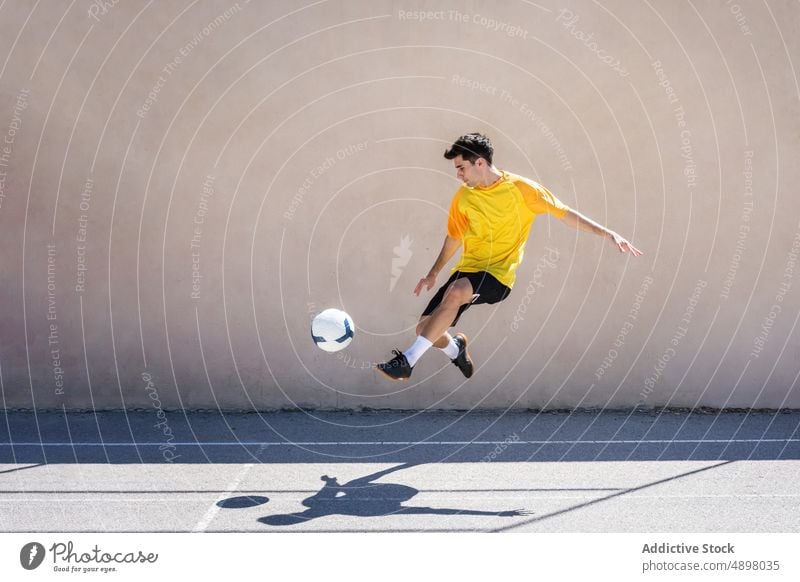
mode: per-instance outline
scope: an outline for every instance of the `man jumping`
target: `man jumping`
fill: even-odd
[[[636,257],[643,254],[623,237],[566,206],[545,188],[532,180],[497,169],[493,164],[493,146],[487,137],[477,132],[459,137],[444,154],[445,158],[453,161],[458,179],[464,182],[451,201],[444,244],[432,268],[417,284],[414,293],[418,296],[423,287],[428,291],[435,285],[437,276],[462,245],[462,254],[449,279],[436,293],[422,314],[416,328],[417,338],[411,346],[402,352],[393,349],[395,356],[387,362],[377,365],[378,370],[393,380],[408,380],[418,360],[432,346],[441,349],[468,379],[475,369],[467,350],[467,337],[462,333],[451,334],[446,330],[456,324],[464,311],[475,304],[500,302],[508,296],[514,284],[517,268],[522,260],[525,244],[536,215],[549,213],[570,226],[608,238],[622,252],[629,252]]]

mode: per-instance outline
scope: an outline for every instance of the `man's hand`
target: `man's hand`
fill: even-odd
[[[640,256],[643,254],[640,250],[635,247],[627,240],[616,232],[610,231],[610,237],[613,243],[617,246],[620,251],[624,253],[630,251],[633,256],[636,257]]]
[[[425,278],[420,279],[414,290],[414,294],[418,297],[424,285],[428,291],[435,285],[437,276],[433,273],[429,273]]]
[[[424,285],[428,291],[435,285],[438,274],[461,246],[462,243],[460,239],[454,238],[446,235],[442,248],[434,264],[426,276],[419,281],[414,290],[414,294],[418,297]]]

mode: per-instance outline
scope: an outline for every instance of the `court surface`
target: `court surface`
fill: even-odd
[[[426,532],[800,532],[800,412],[755,413],[603,412],[556,413],[354,412],[240,414],[198,413],[144,411],[132,413],[7,412],[0,416],[0,532],[308,532]]]

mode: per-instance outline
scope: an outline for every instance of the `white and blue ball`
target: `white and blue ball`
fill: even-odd
[[[311,329],[312,339],[319,348],[327,352],[337,352],[347,347],[353,339],[355,327],[352,319],[346,312],[333,308],[329,308],[316,315],[312,322]]]

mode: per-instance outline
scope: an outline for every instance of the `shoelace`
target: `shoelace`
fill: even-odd
[[[402,352],[396,349],[393,349],[392,352],[394,354],[394,358],[393,358],[381,366],[388,367],[396,367],[400,366],[402,357]]]

